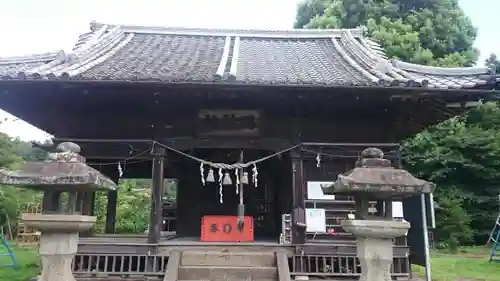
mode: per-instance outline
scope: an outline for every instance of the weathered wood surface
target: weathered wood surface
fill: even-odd
[[[352,256],[356,255],[356,246],[355,241],[349,241],[335,242],[330,240],[324,241],[309,241],[305,244],[296,246],[292,245],[283,245],[273,241],[260,241],[245,243],[225,242],[211,243],[198,241],[193,237],[185,237],[172,239],[168,239],[164,235],[158,244],[151,244],[147,242],[147,235],[141,235],[129,236],[121,235],[99,235],[101,236],[86,237],[80,238],[79,243],[78,252],[92,254],[148,253],[152,249],[158,249],[157,254],[169,254],[172,250],[193,249],[215,249],[227,247],[238,247],[250,251],[266,251],[283,250],[291,254],[295,252],[302,252],[306,254],[331,255],[345,255]],[[394,257],[406,257],[409,253],[409,248],[405,246],[394,246]]]

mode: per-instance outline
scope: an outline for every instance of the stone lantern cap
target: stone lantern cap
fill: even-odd
[[[339,175],[337,181],[332,185],[325,188],[325,192],[330,193],[358,196],[365,194],[365,196],[374,199],[382,199],[401,198],[408,197],[423,193],[430,193],[435,189],[435,184],[416,178],[405,169],[397,169],[391,166],[391,162],[384,158],[383,152],[377,148],[367,148],[361,152],[361,157],[356,163],[356,167],[343,175]]]
[[[21,186],[38,189],[50,190],[73,191],[87,191],[99,189],[115,190],[117,186],[113,181],[85,163],[85,158],[79,155],[81,148],[76,144],[68,142],[64,142],[57,145],[57,150],[62,152],[50,153],[48,159],[43,162],[27,162],[20,170],[12,171],[0,169],[0,184]]]

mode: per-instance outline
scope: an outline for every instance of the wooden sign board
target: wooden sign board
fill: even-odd
[[[206,242],[253,242],[254,240],[253,218],[245,215],[243,228],[241,231],[238,229],[237,216],[216,216],[206,215],[208,216],[203,216],[201,226],[201,241]]]
[[[228,110],[204,109],[199,112],[198,117],[198,133],[203,136],[255,136],[259,134],[259,126],[260,112],[255,110]]]

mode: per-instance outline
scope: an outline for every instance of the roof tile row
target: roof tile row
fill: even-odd
[[[302,30],[280,31],[224,30],[124,26],[115,26],[91,23],[92,32],[81,35],[70,55],[63,52],[14,58],[0,58],[0,77],[7,79],[71,79],[127,81],[200,82],[257,84],[349,86],[412,86],[436,88],[471,88],[490,83],[497,83],[492,70],[487,68],[445,68],[417,65],[394,60],[390,61],[380,46],[368,38],[363,37],[361,29],[341,30]]]

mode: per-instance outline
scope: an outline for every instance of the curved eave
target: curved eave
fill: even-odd
[[[61,51],[38,54],[33,54],[22,56],[0,57],[0,66],[2,65],[13,64],[24,64],[31,63],[44,62],[48,62],[53,60],[57,58],[57,57],[64,56],[64,51],[60,50]]]
[[[45,78],[48,79],[77,77],[87,70],[111,57],[115,53],[129,42],[134,34],[126,34],[119,26],[111,29],[104,25],[98,30],[81,38],[75,47],[72,53],[64,57],[46,64],[19,73],[17,78],[26,79],[32,78],[37,79]]]
[[[353,67],[359,70],[366,78],[377,82],[382,85],[401,86],[414,86],[418,87],[447,89],[474,88],[490,84],[493,88],[496,83],[496,79],[491,68],[478,68],[474,67],[460,68],[448,68],[420,65],[394,60],[388,60],[386,55],[377,43],[369,39],[362,37],[356,37],[347,29],[340,38],[332,38],[333,41],[340,53],[344,53],[346,61]]]

